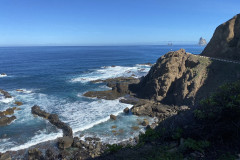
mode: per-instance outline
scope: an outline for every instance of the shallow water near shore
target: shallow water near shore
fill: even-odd
[[[18,101],[23,103],[14,114],[18,118],[8,126],[0,127],[0,152],[11,150],[18,150],[49,140],[62,136],[62,132],[43,118],[35,117],[31,114],[31,107],[36,104],[48,112],[58,114],[61,120],[69,124],[72,128],[75,135],[96,136],[107,142],[112,143],[121,141],[137,135],[144,128],[138,123],[148,117],[139,117],[129,114],[127,115],[122,113],[123,109],[132,105],[120,103],[119,100],[102,100],[81,96],[86,92],[92,90],[108,90],[105,84],[101,83],[94,84],[89,81],[94,80],[112,78],[124,76],[140,77],[146,75],[150,68],[148,65],[140,65],[148,62],[155,63],[158,58],[169,51],[185,48],[187,52],[198,54],[203,50],[203,47],[197,46],[113,46],[109,47],[4,47],[0,48],[0,73],[5,73],[8,75],[0,78],[0,88],[9,92],[14,97],[10,99],[6,99],[0,95],[0,111],[16,106],[13,102]],[[118,115],[118,119],[114,121],[108,119],[110,114]],[[18,89],[22,91],[15,91]]]

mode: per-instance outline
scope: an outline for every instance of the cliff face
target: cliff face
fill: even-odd
[[[212,38],[202,53],[203,56],[207,56],[211,57],[227,59],[236,60],[240,61],[240,14],[238,14],[231,19],[217,27]]]
[[[207,76],[207,68],[210,63],[210,60],[196,56],[186,53],[184,49],[181,50],[170,52],[163,56],[158,59],[156,64],[152,67],[148,74],[141,81],[136,88],[139,97],[147,98],[159,101],[163,101],[167,103],[178,104],[192,104],[197,91],[203,84]]]
[[[216,90],[216,88],[225,83],[235,81],[240,78],[240,65],[233,63],[214,60],[205,57],[201,57],[197,55],[186,53],[184,49],[181,50],[170,52],[159,58],[156,63],[149,72],[137,85],[133,85],[129,87],[132,91],[136,93],[138,97],[158,101],[165,104],[180,105],[193,105],[199,102],[202,98],[206,97]]]

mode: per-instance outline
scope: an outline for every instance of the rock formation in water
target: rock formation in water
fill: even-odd
[[[199,40],[199,43],[197,43],[201,46],[203,46],[207,45],[207,44],[206,40],[201,37]]]
[[[213,36],[208,44],[202,53],[203,56],[213,57],[218,58],[234,60],[240,61],[240,14],[238,14],[231,19],[217,27],[215,31]]]
[[[59,119],[58,115],[54,114],[50,114],[46,112],[43,110],[41,110],[39,106],[36,105],[32,107],[32,114],[34,114],[44,118],[48,119],[50,123],[54,125],[58,128],[63,130],[63,136],[66,136],[73,137],[73,133],[71,128],[65,123],[60,120]]]
[[[0,88],[0,93],[3,94],[4,97],[7,98],[12,98],[12,97],[8,92],[1,89]]]

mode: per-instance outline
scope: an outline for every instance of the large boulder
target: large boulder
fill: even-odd
[[[58,147],[61,149],[66,149],[71,147],[73,143],[73,137],[65,136],[63,137],[58,139]]]
[[[210,41],[204,50],[201,54],[201,55],[206,56],[224,59],[227,59],[240,61],[240,14],[238,14],[231,19],[217,27]]]

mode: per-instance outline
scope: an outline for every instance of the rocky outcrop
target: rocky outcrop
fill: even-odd
[[[14,116],[9,117],[5,116],[1,116],[0,119],[0,126],[5,126],[9,124],[17,118]]]
[[[44,118],[49,119],[47,118],[51,115],[43,110],[41,110],[39,106],[35,105],[34,105],[31,110],[32,114],[37,115]]]
[[[240,14],[238,14],[231,19],[217,27],[210,41],[204,50],[201,54],[204,56],[214,57],[217,58],[235,60],[240,61]]]
[[[70,126],[69,126],[65,123],[60,120],[59,119],[58,115],[54,114],[50,114],[42,110],[41,110],[39,106],[36,105],[32,107],[32,114],[34,114],[44,118],[48,119],[50,123],[56,126],[57,128],[62,129],[63,133],[63,137],[58,139],[58,145],[59,149],[65,149],[71,147],[71,146],[73,142],[73,132]]]
[[[63,136],[67,136],[72,137],[73,135],[72,129],[65,123],[60,120],[59,119],[58,115],[54,114],[50,114],[46,112],[43,110],[41,110],[39,106],[35,105],[32,108],[32,114],[34,114],[44,118],[48,119],[50,123],[54,125],[58,128],[63,130]]]
[[[197,43],[201,46],[203,46],[207,45],[207,44],[206,40],[201,37],[199,40],[199,43]]]
[[[84,96],[89,97],[94,97],[102,99],[111,100],[113,100],[123,96],[127,94],[131,94],[128,87],[129,87],[129,84],[135,84],[139,82],[140,80],[136,78],[130,77],[120,77],[116,78],[113,78],[105,80],[96,80],[91,82],[94,83],[107,83],[107,86],[112,88],[112,90],[102,91],[90,91],[85,93]]]
[[[203,84],[207,74],[207,68],[210,62],[211,61],[205,60],[200,63],[201,59],[198,57],[191,54],[186,53],[184,49],[168,53],[158,59],[156,64],[152,67],[148,74],[144,77],[140,83],[136,85],[131,85],[130,89],[134,92],[138,94],[136,95],[142,98],[146,98],[159,101],[164,101],[164,103],[179,104],[177,105],[186,104],[192,104],[195,96],[198,90]]]
[[[12,97],[8,92],[1,89],[0,88],[0,93],[3,94],[4,97],[7,98],[12,98]]]
[[[159,120],[163,120],[168,117],[175,115],[180,111],[188,110],[190,108],[186,106],[171,106],[162,104],[158,102],[150,101],[145,101],[145,103],[141,103],[137,104],[132,107],[131,111],[134,115],[143,116],[157,117]]]

